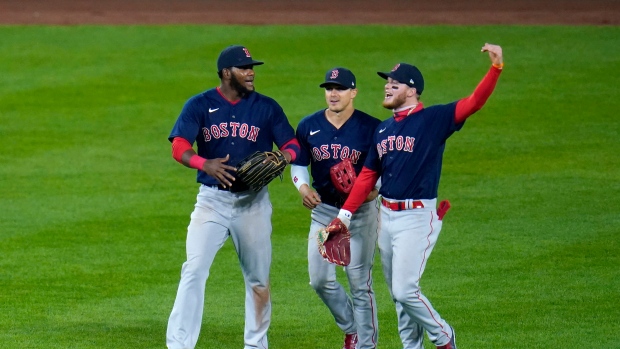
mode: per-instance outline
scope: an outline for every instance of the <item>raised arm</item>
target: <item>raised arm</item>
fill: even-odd
[[[460,123],[464,122],[469,117],[482,108],[494,90],[495,87],[503,68],[503,56],[502,49],[500,46],[487,43],[482,47],[481,52],[488,52],[492,65],[487,73],[471,95],[462,99],[457,102],[455,114],[455,122]]]

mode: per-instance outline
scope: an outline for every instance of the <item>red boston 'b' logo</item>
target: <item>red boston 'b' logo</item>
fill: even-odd
[[[339,72],[336,68],[335,70],[332,70],[331,75],[330,79],[331,78],[332,79],[336,79],[338,76]]]
[[[246,57],[251,57],[251,55],[249,51],[248,52],[247,48],[243,48],[244,51],[246,55]]]
[[[399,68],[400,64],[401,63],[397,64],[396,64],[392,70],[393,71],[395,71]]]

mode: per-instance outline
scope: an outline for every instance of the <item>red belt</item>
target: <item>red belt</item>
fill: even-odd
[[[407,200],[405,201],[391,202],[386,200],[382,198],[381,201],[383,206],[384,206],[393,211],[400,211],[404,210],[413,209],[424,208],[424,204],[420,201]]]

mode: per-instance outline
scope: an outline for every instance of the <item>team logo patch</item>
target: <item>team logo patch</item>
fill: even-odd
[[[248,49],[244,47],[243,49],[244,53],[245,51],[246,57],[251,58],[251,55]]]
[[[334,70],[332,70],[331,75],[330,79],[331,78],[332,79],[336,79],[338,77],[339,73],[340,72],[336,69]]]
[[[400,63],[399,63],[397,64],[396,64],[392,70],[392,71],[396,71],[400,66]]]

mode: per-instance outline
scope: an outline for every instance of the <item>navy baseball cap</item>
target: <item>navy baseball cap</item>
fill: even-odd
[[[334,84],[342,86],[348,89],[356,88],[356,80],[354,74],[350,70],[340,67],[339,67],[328,70],[325,76],[325,82],[319,85],[322,88],[330,84]]]
[[[225,68],[234,67],[238,67],[252,65],[261,65],[265,62],[254,60],[246,47],[239,45],[231,45],[226,48],[221,52],[217,61],[218,72]]]
[[[387,80],[388,77],[398,81],[399,83],[403,83],[411,87],[416,88],[417,93],[420,95],[422,94],[424,87],[424,80],[422,75],[419,69],[412,65],[405,63],[399,63],[389,72],[376,72],[379,76]]]

